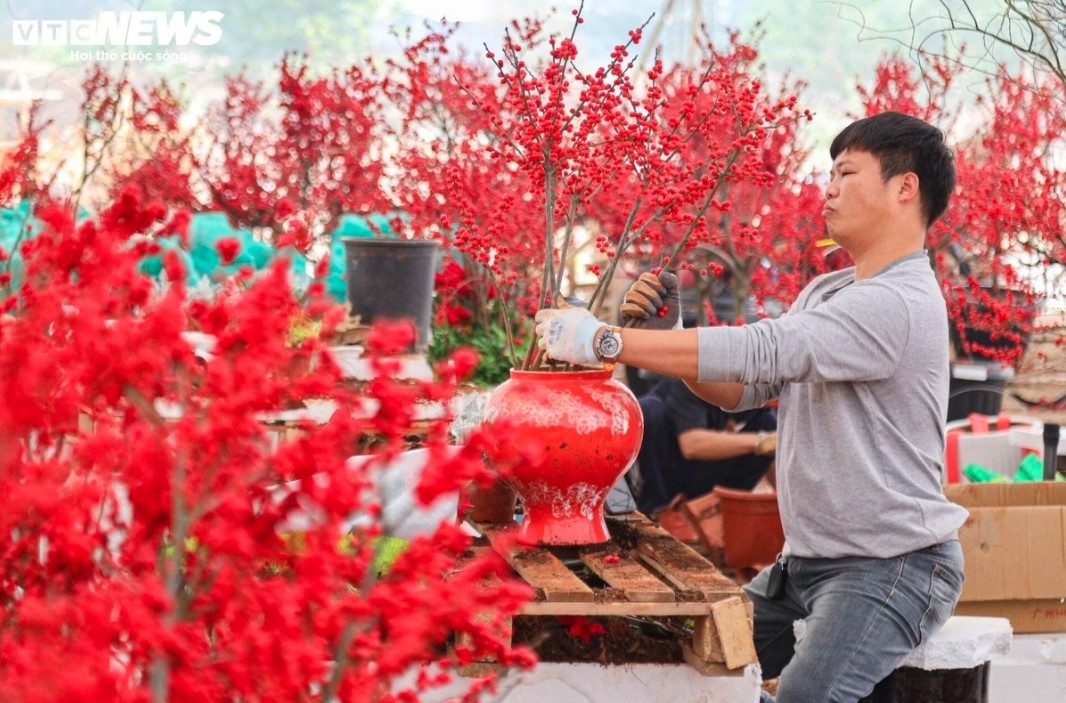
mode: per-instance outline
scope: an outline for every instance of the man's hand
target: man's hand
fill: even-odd
[[[678,276],[668,271],[664,271],[658,275],[643,272],[625,294],[620,310],[621,320],[628,326],[649,329],[673,329],[681,327],[681,317],[680,294]]]
[[[767,456],[775,454],[776,450],[777,436],[777,432],[766,432],[760,431],[757,435],[755,448],[753,453],[757,456]]]
[[[586,309],[581,307],[562,307],[558,309],[541,309],[536,314],[535,334],[539,337],[538,345],[552,359],[573,364],[584,365],[598,364],[599,360],[594,352],[594,340],[598,331],[607,326]]]

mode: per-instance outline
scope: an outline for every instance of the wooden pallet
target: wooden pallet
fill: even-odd
[[[687,662],[706,675],[721,675],[756,661],[751,622],[751,605],[737,583],[724,576],[710,561],[637,512],[607,518],[612,539],[608,543],[568,548],[518,545],[513,538],[517,525],[474,524],[490,545],[481,549],[494,549],[537,594],[519,614],[529,616],[575,616],[598,617],[624,616],[646,618],[678,616],[693,619],[695,629],[689,641],[680,643]]]

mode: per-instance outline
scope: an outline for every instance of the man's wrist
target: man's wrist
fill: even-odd
[[[598,361],[605,362],[616,361],[617,357],[621,350],[620,328],[609,325],[603,325],[598,329],[593,338],[593,351]],[[613,333],[618,341],[614,344],[605,344],[604,336],[609,333]]]
[[[594,352],[598,360],[602,361],[602,358],[600,358],[599,349],[600,340],[603,334],[609,329],[609,325],[602,325],[597,330],[593,336],[592,345]]]

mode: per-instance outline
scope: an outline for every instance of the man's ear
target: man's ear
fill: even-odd
[[[919,180],[917,175],[911,171],[900,175],[897,198],[900,202],[904,202],[920,198]]]

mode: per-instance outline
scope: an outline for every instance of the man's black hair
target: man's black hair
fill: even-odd
[[[923,213],[928,227],[945,212],[956,182],[955,156],[946,143],[944,133],[939,129],[916,117],[897,112],[884,112],[855,122],[843,129],[832,142],[830,149],[831,158],[835,160],[842,151],[852,150],[870,153],[879,160],[882,179],[887,180],[897,175],[912,172],[918,176]]]

